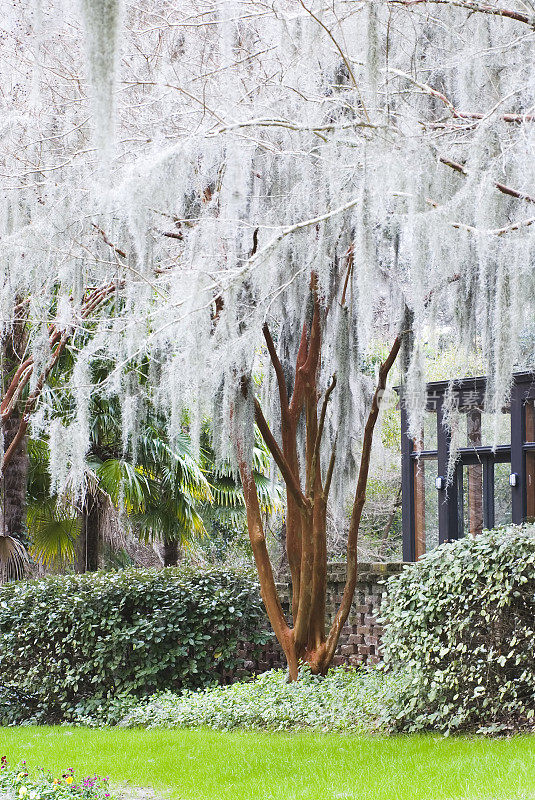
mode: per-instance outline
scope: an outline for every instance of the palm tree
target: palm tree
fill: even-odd
[[[207,534],[199,509],[213,502],[210,487],[201,467],[193,457],[188,435],[180,432],[171,446],[161,427],[154,422],[147,422],[138,441],[137,459],[121,457],[115,454],[120,445],[111,438],[110,423],[116,428],[116,421],[107,412],[93,421],[93,444],[86,460],[85,481],[82,506],[78,508],[67,499],[49,495],[50,480],[48,474],[48,448],[46,442],[30,441],[30,468],[28,522],[32,542],[31,551],[35,558],[46,565],[58,567],[75,561],[78,571],[91,571],[98,568],[103,539],[102,530],[103,519],[110,504],[121,513],[136,535],[144,542],[159,540],[163,542],[165,567],[177,564],[179,544]]]
[[[26,554],[22,555],[26,541],[26,492],[28,479],[29,461],[27,450],[29,439],[27,431],[29,414],[34,410],[38,399],[47,392],[52,384],[60,382],[72,367],[72,359],[66,345],[71,336],[81,337],[78,325],[72,327],[69,333],[59,331],[52,322],[48,327],[49,345],[53,353],[51,360],[37,378],[35,387],[29,392],[29,383],[35,364],[33,355],[29,347],[30,329],[28,321],[28,297],[15,299],[14,316],[11,327],[4,330],[0,338],[1,412],[4,459],[2,470],[1,493],[2,521],[0,527],[0,572],[7,574],[14,570],[16,575],[20,575],[28,561]],[[117,284],[113,282],[85,292],[80,308],[80,320],[86,318],[115,297]],[[50,315],[53,320],[56,305],[58,285],[52,288]],[[90,336],[90,325],[82,335]]]
[[[183,429],[170,440],[162,421],[147,400],[147,414],[135,444],[126,454],[122,452],[121,410],[117,398],[94,392],[91,399],[90,414],[90,449],[86,459],[82,505],[78,508],[66,498],[50,497],[50,481],[48,475],[48,447],[46,442],[29,441],[30,467],[28,525],[32,538],[32,555],[41,562],[56,567],[74,562],[78,571],[97,570],[103,543],[103,523],[110,506],[123,515],[136,536],[143,542],[162,541],[164,566],[176,565],[180,546],[197,539],[206,538],[215,526],[242,530],[245,522],[245,506],[241,485],[227,462],[216,467],[208,422],[204,427],[199,460],[194,457],[189,434]],[[281,489],[269,479],[269,455],[261,438],[257,434],[254,450],[254,475],[263,511],[267,514],[281,507]],[[109,375],[109,364],[97,360],[93,365],[93,376],[96,386]],[[54,400],[59,412],[68,416],[70,409],[69,396],[57,392],[48,399]],[[141,384],[146,382],[141,369]],[[65,371],[71,365],[65,361]],[[58,376],[56,389],[62,379]]]
[[[172,446],[162,428],[155,421],[146,423],[137,443],[137,460],[135,464],[124,460],[110,459],[101,463],[96,469],[100,487],[109,496],[117,507],[122,501],[138,538],[145,542],[159,540],[163,542],[164,567],[178,563],[179,545],[208,534],[198,508],[212,503],[212,495],[208,481],[201,467],[192,454],[191,444],[187,434],[182,432],[175,436]]]

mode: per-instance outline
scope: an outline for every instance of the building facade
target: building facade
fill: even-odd
[[[426,410],[423,429],[419,440],[409,437],[408,412],[410,398],[399,388],[401,412],[403,561],[415,561],[428,550],[444,542],[454,540],[468,534],[476,535],[483,529],[509,523],[519,523],[535,517],[535,376],[532,372],[514,373],[510,401],[500,415],[485,412],[486,377],[478,377],[428,383],[426,389]]]

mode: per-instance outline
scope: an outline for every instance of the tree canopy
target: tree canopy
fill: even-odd
[[[175,422],[186,404],[200,433],[202,415],[216,402],[225,443],[235,376],[263,368],[258,350],[265,320],[272,324],[283,363],[296,355],[311,271],[331,311],[322,362],[323,386],[336,368],[338,383],[330,418],[349,443],[361,425],[370,382],[360,367],[373,342],[394,337],[406,305],[412,313],[415,336],[409,374],[416,396],[422,377],[421,339],[448,329],[462,345],[482,348],[492,375],[492,399],[501,404],[532,315],[531,155],[533,122],[530,73],[533,21],[521,3],[502,10],[497,3],[433,2],[254,2],[121,3],[117,0],[78,3],[55,0],[32,4],[9,3],[3,22],[5,41],[0,67],[3,90],[2,307],[5,328],[25,313],[33,322],[30,349],[35,362],[34,381],[50,357],[49,323],[74,331],[76,408],[67,438],[59,430],[54,446],[63,450],[55,463],[80,468],[88,439],[89,358],[104,350],[118,362],[109,386],[122,391],[125,438],[134,430],[139,397],[123,367],[150,354],[156,396]],[[91,288],[113,284],[119,299],[94,324],[93,336],[80,341],[83,303]],[[343,310],[334,292],[344,282],[346,302]],[[33,424],[46,426],[44,403]],[[263,387],[266,398],[273,392],[268,378]]]
[[[30,387],[21,423],[49,433],[54,487],[82,473],[90,436],[91,360],[103,356],[115,362],[105,385],[121,398],[123,442],[133,441],[147,401],[168,420],[170,447],[187,407],[193,442],[199,442],[205,415],[213,418],[216,456],[240,468],[245,486],[252,456],[255,419],[290,491],[300,542],[315,503],[353,478],[362,444],[362,457],[354,511],[358,528],[367,479],[367,453],[388,375],[404,340],[403,376],[413,435],[419,435],[424,396],[423,343],[449,338],[461,349],[479,351],[489,373],[487,408],[501,408],[508,394],[513,364],[533,362],[533,113],[532,53],[535,19],[530,4],[445,0],[221,0],[140,0],[42,0],[33,4],[9,3],[3,20],[4,42],[0,64],[2,92],[2,316],[5,332],[22,319],[30,324],[29,361],[3,406],[9,411],[24,379]],[[60,347],[73,351],[73,408],[69,424],[49,423],[49,409],[40,391]],[[391,352],[381,368],[370,358],[379,341]],[[308,625],[305,616],[297,625],[305,648]],[[139,381],[140,364],[148,364],[148,376]]]

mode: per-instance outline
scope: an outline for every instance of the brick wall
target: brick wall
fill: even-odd
[[[377,663],[381,657],[380,650],[382,629],[377,621],[381,602],[382,590],[382,582],[392,575],[402,572],[403,564],[399,562],[392,563],[363,563],[359,565],[358,579],[351,611],[342,632],[333,665],[348,664],[353,666]],[[262,648],[259,658],[251,658],[252,644],[243,642],[238,652],[239,656],[244,659],[245,669],[224,676],[224,681],[232,681],[247,675],[285,666],[285,660],[278,642],[274,637]],[[327,599],[326,610],[329,621],[333,618],[340,603],[345,581],[345,563],[331,563],[328,567]],[[289,615],[291,592],[290,580],[278,584],[279,593],[285,613]]]

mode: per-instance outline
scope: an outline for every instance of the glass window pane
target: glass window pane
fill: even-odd
[[[494,468],[494,488],[495,510],[495,526],[510,524],[512,520],[511,493],[511,488],[509,482],[511,467],[510,463],[495,463]]]
[[[472,410],[461,413],[459,422],[460,428],[460,447],[469,447],[503,445],[509,445],[511,440],[511,430],[510,413],[496,415],[477,410]]]
[[[429,551],[438,545],[439,541],[438,530],[438,493],[435,484],[435,479],[438,473],[437,459],[425,460],[423,484],[424,484],[425,508],[425,551]],[[423,465],[423,461],[419,462]]]
[[[476,535],[482,532],[483,526],[483,467],[481,463],[473,465],[463,466],[463,502],[464,534]]]
[[[528,400],[526,403],[525,428],[526,426],[525,437],[525,442],[535,442],[535,400]]]
[[[424,450],[437,450],[437,417],[436,413],[427,412],[424,416],[423,447]]]
[[[510,414],[493,414],[482,412],[481,416],[482,440],[482,445],[493,446],[494,444],[501,445],[508,445],[511,441],[511,429]]]

